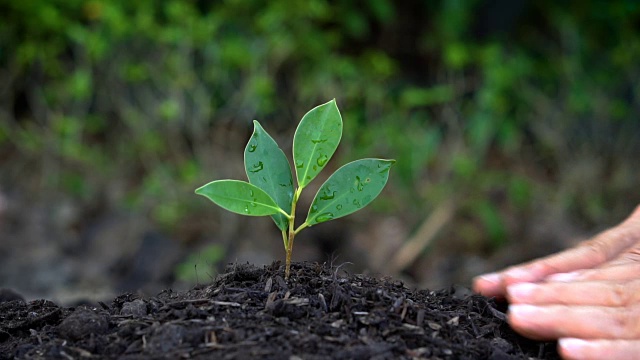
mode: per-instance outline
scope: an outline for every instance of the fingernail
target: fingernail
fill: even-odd
[[[531,281],[530,278],[532,277],[531,272],[520,268],[515,268],[505,272],[505,276],[510,278],[512,279],[526,281]]]
[[[532,305],[520,304],[513,304],[509,306],[508,311],[509,317],[513,316],[523,318],[527,318],[536,317],[540,315],[543,309],[537,306]]]
[[[545,278],[545,280],[549,281],[564,282],[570,282],[575,280],[579,278],[579,273],[575,272],[571,272],[567,273],[559,273],[551,275]]]
[[[501,284],[502,280],[502,276],[500,274],[496,273],[491,273],[483,275],[482,275],[477,278],[480,279],[486,282],[490,283],[494,285],[498,285]]]
[[[507,287],[507,292],[512,301],[525,301],[530,298],[533,293],[537,290],[537,285],[530,283],[517,283]]]
[[[581,339],[573,338],[562,338],[558,340],[559,346],[563,355],[568,355],[573,358],[577,358],[582,357],[583,354],[588,351],[589,342]]]

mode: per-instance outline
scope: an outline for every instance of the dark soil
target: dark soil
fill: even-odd
[[[0,359],[76,359],[81,358],[156,359],[160,358],[219,359],[528,359],[558,359],[555,344],[531,341],[514,333],[505,322],[504,310],[491,299],[472,294],[467,288],[457,287],[436,291],[409,289],[400,282],[390,279],[377,279],[361,275],[348,275],[326,265],[306,263],[293,265],[291,278],[284,282],[281,264],[275,263],[262,269],[249,265],[232,265],[209,285],[179,293],[168,290],[148,299],[131,294],[121,295],[108,304],[100,303],[93,306],[61,307],[50,301],[40,300],[25,303],[10,296],[0,304]]]

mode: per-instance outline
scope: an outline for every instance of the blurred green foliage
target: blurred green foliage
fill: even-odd
[[[287,136],[307,108],[336,97],[345,117],[345,138],[340,154],[349,160],[376,153],[398,159],[395,177],[379,208],[403,213],[411,224],[417,224],[445,198],[455,198],[462,220],[480,224],[480,230],[460,233],[483,238],[491,246],[501,246],[511,233],[504,216],[527,216],[539,202],[554,202],[582,216],[582,220],[596,224],[627,210],[610,211],[617,200],[638,201],[638,195],[624,196],[637,187],[638,176],[640,89],[640,6],[635,0],[569,2],[543,1],[329,1],[325,0],[217,1],[34,0],[22,1],[0,1],[0,92],[0,160],[3,182],[42,194],[60,191],[87,203],[101,199],[111,206],[130,206],[170,229],[180,226],[206,206],[192,197],[192,189],[203,180],[242,173],[223,162],[227,153],[239,153],[237,139],[247,138],[254,117]]]
[[[201,281],[206,282],[216,277],[220,263],[225,257],[225,248],[219,244],[211,244],[190,255],[181,263],[176,266],[175,273],[175,278],[186,283],[197,283]]]

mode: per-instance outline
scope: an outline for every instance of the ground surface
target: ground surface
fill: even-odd
[[[473,359],[558,359],[554,344],[530,341],[515,334],[505,322],[503,312],[492,300],[470,293],[467,289],[454,287],[439,291],[411,290],[398,281],[345,274],[333,267],[309,263],[294,264],[290,281],[283,281],[281,264],[275,263],[264,268],[247,265],[232,265],[211,284],[180,293],[168,290],[150,298],[139,298],[133,294],[120,295],[109,304],[101,303],[94,306],[61,307],[45,299],[26,303],[7,293],[0,297],[0,359],[23,358],[69,359],[86,358],[154,359],[158,358],[225,359]]]

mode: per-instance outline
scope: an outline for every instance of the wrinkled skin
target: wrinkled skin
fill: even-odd
[[[508,268],[499,272],[480,276],[474,279],[474,290],[488,297],[506,298],[510,303],[508,316],[510,324],[517,332],[537,340],[558,339],[559,352],[564,359],[632,359],[640,357],[640,205],[624,222],[575,247],[550,256]]]

